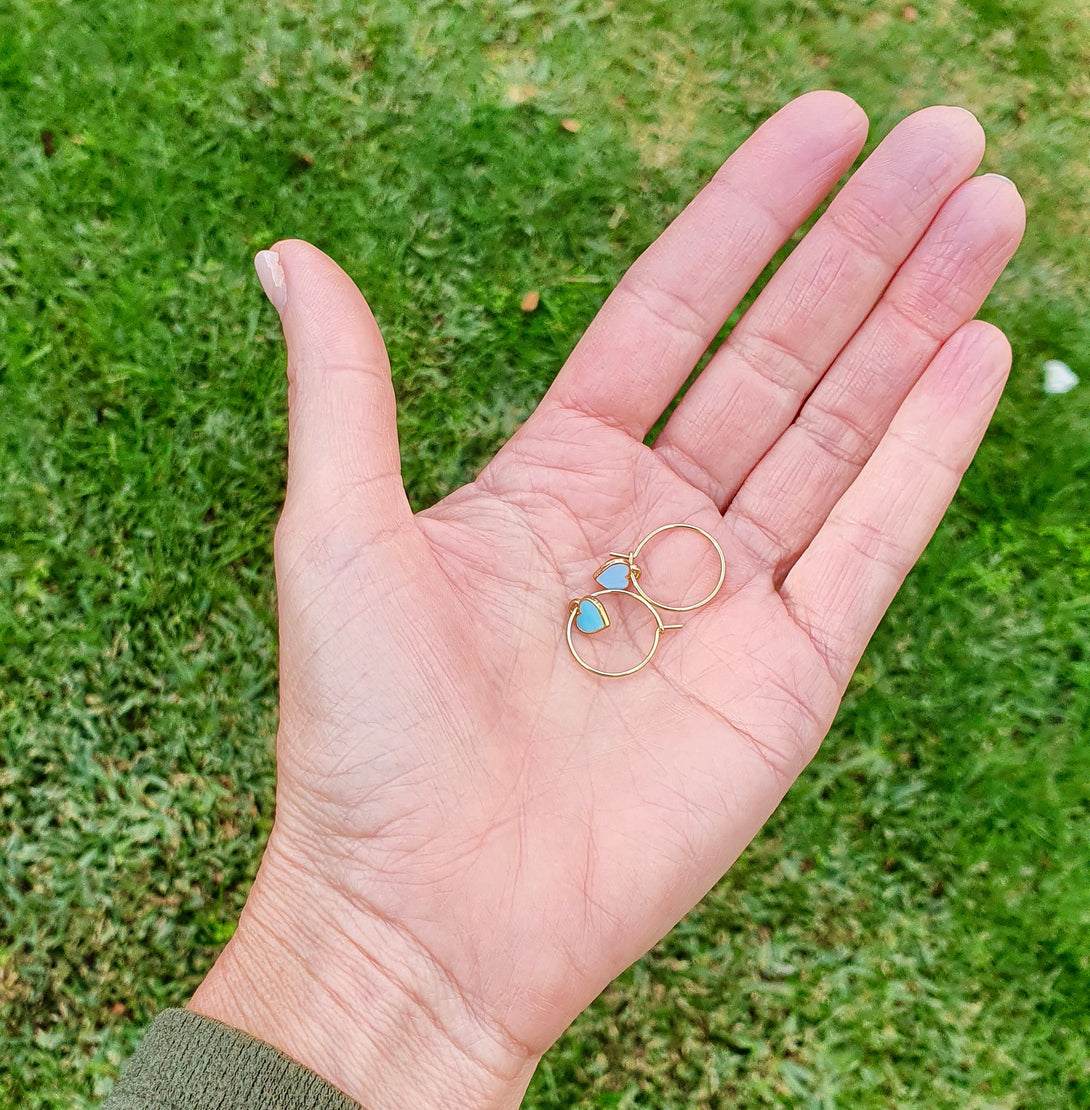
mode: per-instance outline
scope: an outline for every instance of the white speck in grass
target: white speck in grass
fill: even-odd
[[[1043,364],[1044,378],[1043,389],[1046,394],[1055,395],[1069,393],[1079,382],[1079,378],[1066,363],[1056,359],[1049,359]]]

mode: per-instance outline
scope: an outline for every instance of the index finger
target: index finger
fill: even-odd
[[[850,97],[833,91],[815,91],[795,99],[760,126],[725,163],[687,207],[629,269],[585,333],[539,406],[540,414],[559,405],[594,417],[643,438],[680,388],[727,318],[777,251],[853,163],[865,141],[868,123],[865,113]]]

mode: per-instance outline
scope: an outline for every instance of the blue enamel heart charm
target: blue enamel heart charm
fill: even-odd
[[[578,608],[575,623],[577,628],[583,633],[592,634],[600,631],[609,626],[609,619],[603,607],[595,598],[585,597],[578,602]]]
[[[602,566],[595,574],[595,581],[605,589],[613,591],[623,591],[629,587],[631,571],[629,564],[623,559],[614,559]]]

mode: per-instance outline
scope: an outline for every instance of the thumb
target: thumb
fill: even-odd
[[[396,406],[387,351],[373,314],[351,278],[328,256],[303,240],[287,239],[256,255],[254,264],[263,289],[280,314],[287,350],[289,433],[286,515],[333,513],[344,519],[361,516],[370,530],[399,525],[412,515],[402,484],[396,424]]]

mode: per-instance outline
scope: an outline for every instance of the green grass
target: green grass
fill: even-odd
[[[1014,342],[1013,382],[961,496],[868,651],[829,742],[741,863],[667,939],[607,991],[548,1055],[528,1095],[528,1107],[1090,1108],[1090,831],[1090,529],[1084,508],[1090,475],[1089,172],[1086,151],[1090,25],[1085,8],[1055,0],[989,0],[898,3],[605,0],[388,3],[87,0],[13,0],[0,13],[0,489],[0,1106],[92,1107],[152,1014],[189,996],[233,927],[271,819],[275,636],[270,540],[282,490],[285,423],[280,330],[252,275],[251,254],[280,236],[302,235],[333,253],[364,288],[387,335],[395,367],[407,484],[421,507],[471,476],[527,414],[609,288],[629,262],[752,126],[795,93],[821,86],[851,92],[872,116],[872,144],[904,113],[930,102],[958,102],[977,112],[991,137],[985,168],[1012,176],[1028,199],[1028,239],[984,311]],[[1049,356],[1069,361],[1085,384],[1062,398],[1040,393],[1040,363]],[[530,288],[543,297],[532,316],[517,307]]]

